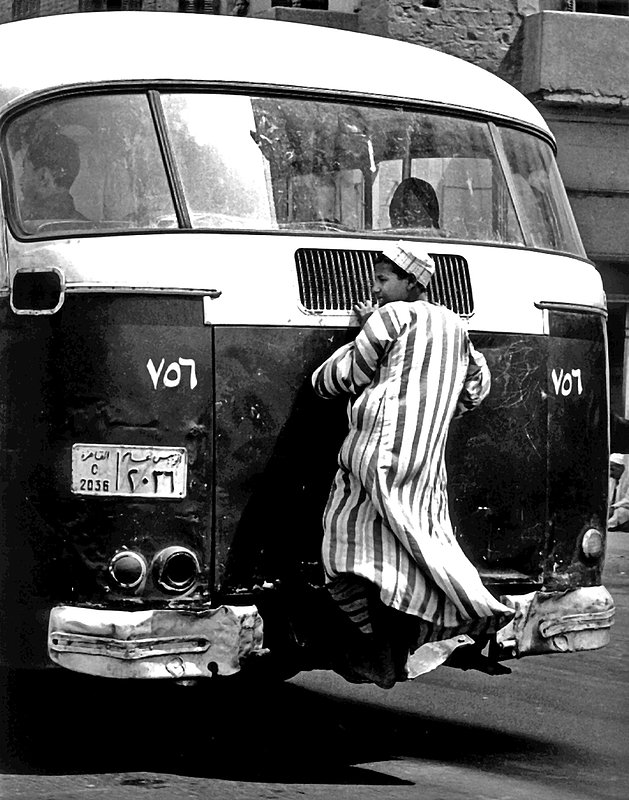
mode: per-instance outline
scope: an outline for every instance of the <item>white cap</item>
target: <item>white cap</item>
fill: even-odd
[[[402,241],[398,241],[397,243],[385,246],[382,251],[383,255],[401,269],[406,272],[413,275],[420,284],[426,289],[435,271],[435,262],[429,254],[418,245],[414,244],[410,245]]]

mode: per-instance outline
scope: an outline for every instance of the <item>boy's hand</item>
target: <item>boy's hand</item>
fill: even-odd
[[[358,319],[361,328],[374,311],[376,308],[372,302],[369,301],[364,303],[363,302],[357,303],[354,307],[354,312]]]

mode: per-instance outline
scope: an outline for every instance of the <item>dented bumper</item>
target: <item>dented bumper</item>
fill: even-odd
[[[239,671],[242,660],[262,649],[263,631],[262,620],[255,606],[223,606],[198,612],[175,609],[165,609],[141,611],[121,611],[65,606],[52,608],[49,619],[48,652],[53,662],[68,669],[97,676],[117,678],[194,678],[233,674]]]
[[[613,599],[604,586],[594,586],[563,592],[535,592],[525,595],[508,595],[501,598],[502,602],[514,609],[514,618],[497,633],[498,658],[502,659],[547,653],[570,652],[598,649],[608,644],[615,611]]]

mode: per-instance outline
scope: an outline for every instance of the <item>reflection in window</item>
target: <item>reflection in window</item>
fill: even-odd
[[[553,155],[548,144],[520,132],[503,128],[501,135],[515,188],[518,208],[524,225],[527,244],[542,248],[567,251],[584,255],[578,232]]]
[[[146,98],[142,95],[113,95],[77,98],[50,103],[22,114],[11,123],[6,142],[9,164],[13,179],[13,193],[19,225],[25,233],[46,235],[93,230],[126,230],[175,224],[172,202]]]
[[[331,235],[368,233],[395,238],[402,236],[539,247],[584,254],[550,146],[532,135],[502,127],[498,130],[509,162],[501,165],[488,122],[420,111],[308,99],[167,91],[160,95],[168,149],[173,155],[173,185],[179,186],[180,214],[175,209],[147,95],[141,93],[84,96],[49,102],[15,117],[8,126],[3,148],[12,180],[12,208],[22,234],[48,236],[94,231],[175,228],[188,215],[192,229],[313,231]]]
[[[271,199],[270,178],[267,161],[250,133],[256,128],[250,98],[226,95],[180,94],[166,94],[161,97],[169,135],[175,155],[193,228],[242,228],[271,229],[276,227],[274,207]]]
[[[270,166],[277,217],[281,226],[294,229],[376,231],[386,235],[415,235],[517,243],[523,241],[486,124],[425,113],[310,101],[267,98],[252,100],[256,123],[255,137]]]

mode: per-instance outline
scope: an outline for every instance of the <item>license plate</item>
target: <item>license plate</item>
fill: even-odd
[[[76,443],[72,449],[72,493],[93,496],[128,496],[150,498],[183,498],[186,494],[187,464],[187,452],[185,448],[80,444]]]

